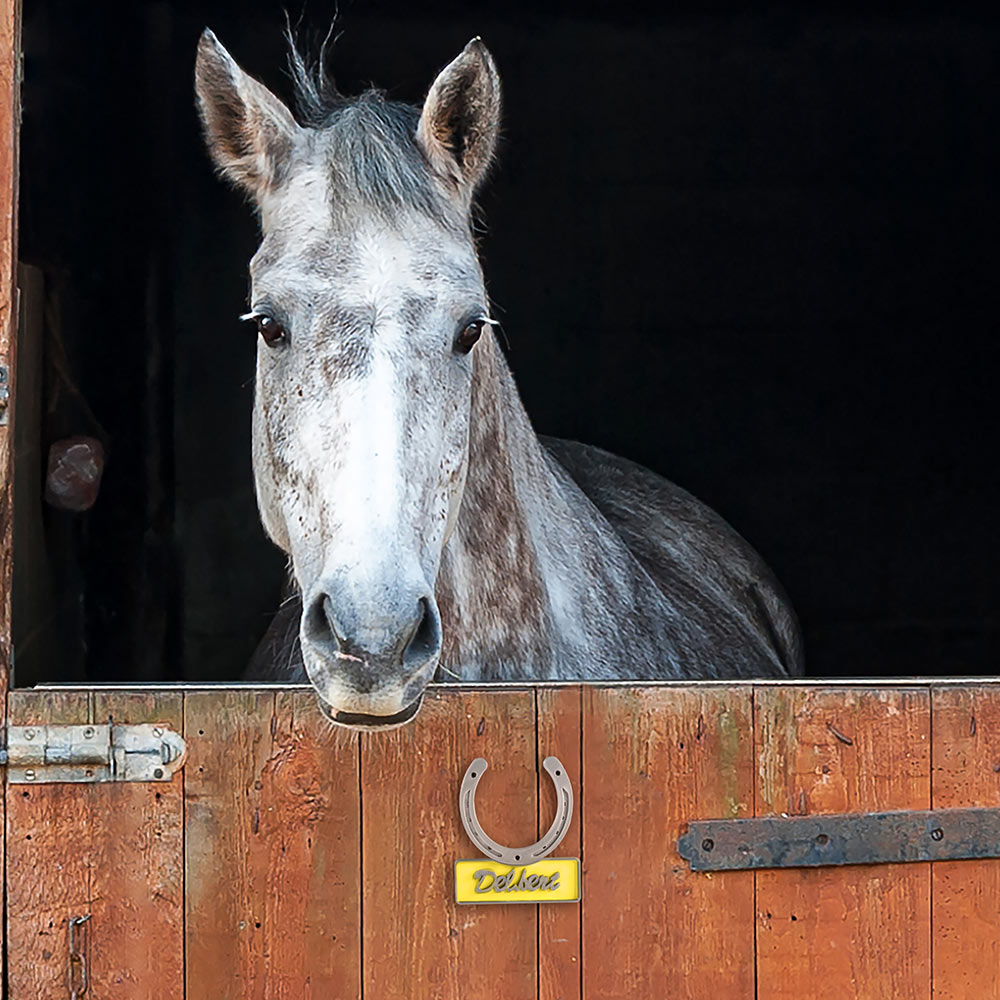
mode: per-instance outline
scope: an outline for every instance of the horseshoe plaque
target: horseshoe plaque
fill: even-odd
[[[469,765],[460,787],[459,802],[460,816],[467,836],[485,858],[456,860],[456,902],[461,903],[518,903],[575,902],[580,900],[580,870],[578,858],[549,858],[565,836],[572,818],[573,790],[564,767],[557,757],[548,756],[542,764],[554,783],[557,799],[555,816],[547,832],[535,843],[522,847],[506,847],[493,840],[483,829],[476,814],[475,798],[478,785],[489,764],[484,758],[477,758]]]

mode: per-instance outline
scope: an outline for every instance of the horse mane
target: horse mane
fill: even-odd
[[[462,225],[434,182],[431,166],[415,138],[421,111],[412,105],[389,99],[382,90],[371,88],[352,98],[341,93],[326,67],[326,57],[333,30],[332,24],[315,57],[302,52],[291,29],[287,29],[288,67],[293,86],[296,117],[302,126],[316,131],[327,154],[337,200],[354,192],[370,207],[390,217],[402,209],[414,209],[458,229]]]

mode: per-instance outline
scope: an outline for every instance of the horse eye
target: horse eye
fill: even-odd
[[[287,332],[283,326],[270,316],[264,315],[259,315],[254,317],[258,331],[267,346],[274,347],[287,339]]]
[[[456,339],[455,346],[456,350],[460,353],[465,354],[469,352],[479,339],[488,320],[482,319],[477,319],[467,324],[462,330]]]

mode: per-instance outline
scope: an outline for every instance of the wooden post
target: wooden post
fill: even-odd
[[[0,10],[0,364],[6,368],[8,397],[2,415],[7,421],[0,425],[0,726],[5,722],[11,662],[11,588],[13,557],[13,419],[14,387],[12,383],[16,346],[16,230],[18,175],[18,138],[20,119],[20,0],[3,0]],[[6,979],[5,965],[6,947],[5,928],[0,928],[0,982]],[[0,857],[3,853],[6,822],[5,802],[0,801]],[[0,895],[5,897],[4,866],[0,865]]]

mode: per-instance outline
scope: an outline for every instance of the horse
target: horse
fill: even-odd
[[[194,87],[207,147],[218,172],[248,196],[259,217],[261,242],[251,262],[250,320],[258,341],[252,428],[255,487],[263,528],[287,556],[296,596],[280,609],[246,676],[254,681],[310,681],[329,719],[357,729],[392,728],[415,717],[429,681],[509,681],[786,677],[802,670],[802,641],[790,602],[760,556],[722,518],[684,490],[625,458],[582,444],[537,436],[496,337],[474,235],[474,196],[495,157],[502,95],[495,62],[481,38],[473,39],[435,78],[420,109],[388,98],[377,89],[344,97],[319,64],[307,62],[289,36],[296,113],[238,65],[208,28],[198,42]]]

